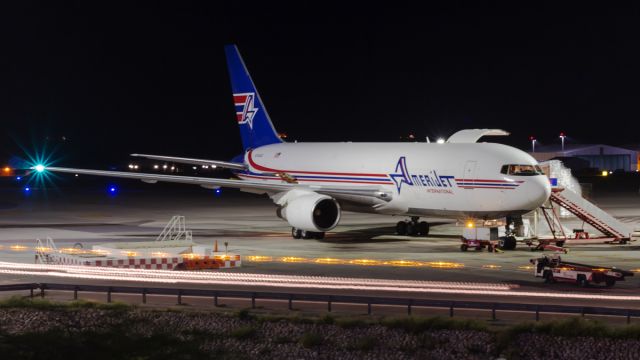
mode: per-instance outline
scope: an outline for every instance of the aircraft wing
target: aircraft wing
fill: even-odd
[[[200,159],[168,156],[155,155],[143,154],[129,154],[134,157],[139,157],[156,160],[177,163],[181,163],[195,165],[199,165],[219,167],[237,170],[245,170],[246,168],[245,164],[238,163],[215,160]]]
[[[332,185],[328,186],[320,185],[309,185],[288,183],[276,184],[259,181],[242,180],[199,177],[157,174],[111,171],[84,169],[53,167],[46,167],[46,171],[110,177],[137,179],[147,183],[168,182],[199,185],[206,188],[211,188],[228,187],[246,190],[254,192],[258,191],[266,193],[277,193],[296,189],[301,190],[306,190],[324,194],[338,198],[345,196],[351,196],[373,198],[389,201],[392,199],[392,194],[377,187],[344,187]]]

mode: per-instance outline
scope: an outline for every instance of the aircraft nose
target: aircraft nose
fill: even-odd
[[[536,176],[535,178],[529,179],[531,183],[528,190],[531,207],[533,209],[539,207],[547,201],[551,193],[551,188],[549,180],[546,176]]]

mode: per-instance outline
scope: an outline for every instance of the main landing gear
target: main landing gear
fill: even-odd
[[[398,235],[421,236],[428,236],[429,232],[429,224],[424,221],[419,222],[419,217],[411,217],[410,220],[401,221],[397,223],[396,227],[396,231]]]
[[[325,232],[314,232],[298,229],[294,227],[292,229],[292,237],[295,239],[316,239],[320,240],[325,238]]]

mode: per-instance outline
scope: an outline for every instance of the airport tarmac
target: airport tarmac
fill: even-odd
[[[291,238],[289,225],[275,216],[275,207],[268,198],[227,190],[217,197],[212,191],[165,186],[161,188],[151,186],[131,190],[121,189],[116,196],[110,196],[100,189],[91,190],[81,189],[36,190],[28,194],[3,189],[0,205],[0,261],[30,263],[34,261],[33,247],[36,238],[52,237],[59,248],[81,243],[86,248],[94,244],[116,241],[149,241],[155,239],[172,215],[184,215],[197,243],[212,244],[217,240],[221,251],[228,242],[228,251],[244,256],[242,269],[221,270],[231,272],[413,280],[515,284],[526,290],[628,295],[637,294],[640,287],[640,274],[611,288],[595,287],[581,290],[572,284],[544,285],[541,279],[533,277],[529,259],[543,255],[521,244],[513,251],[494,253],[459,250],[459,239],[463,224],[457,224],[454,220],[428,219],[433,224],[429,237],[404,237],[393,235],[395,223],[401,218],[366,214],[344,213],[340,225],[323,240]],[[640,271],[640,244],[632,243],[627,245],[610,245],[600,244],[571,246],[569,254],[561,256],[569,261]],[[613,215],[629,223],[640,224],[640,198],[637,193],[596,197],[595,202]],[[38,280],[28,276],[0,275],[1,284]],[[583,227],[579,222],[569,219],[564,223],[568,228]]]

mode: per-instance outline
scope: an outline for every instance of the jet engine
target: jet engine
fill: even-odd
[[[330,196],[313,193],[309,193],[289,200],[285,205],[277,210],[277,215],[288,222],[291,226],[297,229],[314,232],[323,232],[331,230],[338,224],[341,214],[341,210],[337,201]]]

